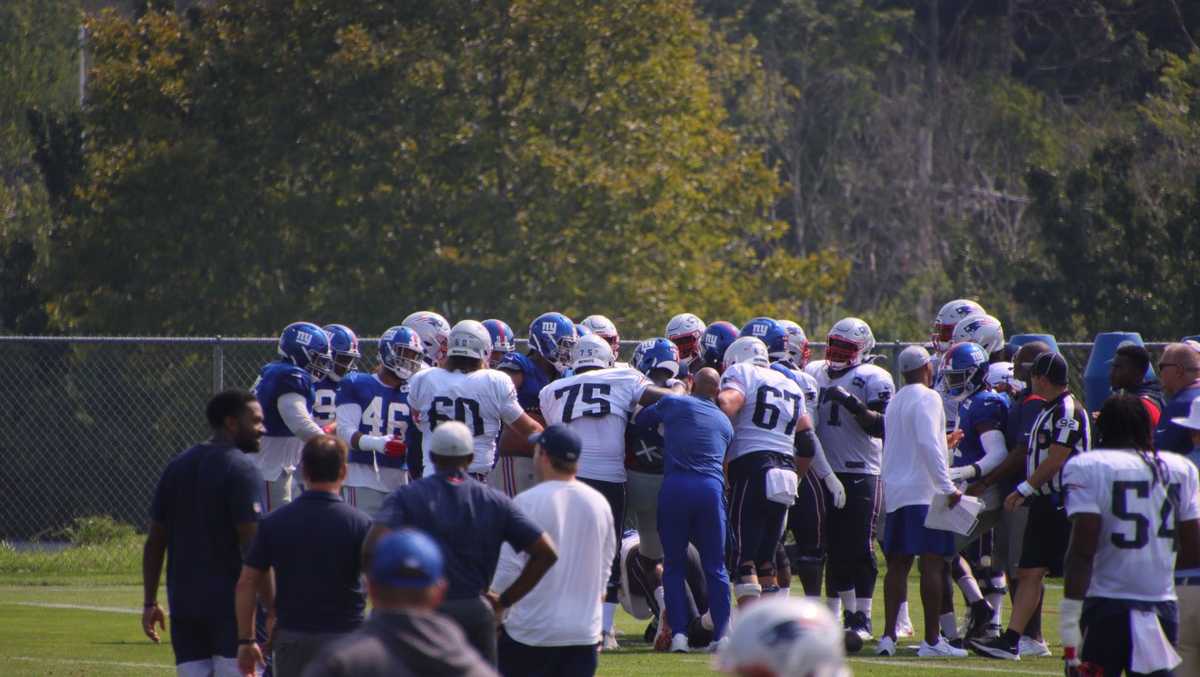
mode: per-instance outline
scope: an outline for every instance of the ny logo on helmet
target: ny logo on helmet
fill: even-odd
[[[709,334],[704,336],[704,345],[707,347],[711,347],[715,348],[717,343],[717,338],[714,334]]]
[[[764,324],[756,324],[752,326],[751,331],[752,335],[758,337],[765,336],[768,330],[768,326]]]
[[[554,333],[557,327],[557,323],[550,321],[543,321],[541,328],[543,332]]]
[[[312,337],[310,333],[302,331],[298,331],[296,335],[295,339],[298,344],[306,346],[310,345],[312,341]]]

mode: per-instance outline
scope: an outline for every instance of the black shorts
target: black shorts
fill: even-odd
[[[615,596],[620,580],[620,546],[623,537],[626,499],[626,484],[622,482],[614,482],[590,479],[579,477],[580,481],[601,493],[608,503],[613,515],[617,546],[610,573],[608,597],[613,597],[612,601],[616,601]]]
[[[169,619],[171,642],[177,665],[195,661],[206,661],[216,657],[237,658],[237,624],[235,616],[211,618],[178,616],[172,613]]]
[[[742,562],[752,562],[756,564],[773,563],[776,549],[782,536],[789,507],[766,498],[766,474],[773,468],[794,468],[792,458],[783,454],[767,451],[747,453],[729,463],[729,477],[733,490],[730,505],[730,524],[733,535],[733,549],[729,557],[732,571],[736,572]]]
[[[1048,569],[1050,577],[1062,577],[1064,568],[1064,560],[1072,527],[1062,504],[1061,495],[1031,497],[1029,504],[1029,516],[1024,535],[1022,552],[1018,568],[1025,569],[1043,568]]]
[[[796,544],[796,555],[800,560],[818,561],[823,560],[825,555],[825,530],[827,490],[811,468],[801,480],[798,491],[798,495],[788,514],[787,527],[791,532]]]
[[[1152,611],[1158,616],[1160,625],[1167,639],[1174,645],[1178,638],[1178,609],[1175,602],[1144,602],[1099,598],[1089,598],[1085,600],[1080,624],[1084,639],[1080,655],[1082,661],[1098,665],[1103,668],[1103,675],[1138,674],[1130,671],[1133,647],[1130,629],[1129,615],[1133,610]],[[1170,670],[1150,673],[1157,676],[1170,674]]]

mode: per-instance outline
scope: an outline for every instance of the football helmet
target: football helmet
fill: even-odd
[[[940,377],[947,396],[954,401],[961,401],[983,388],[988,371],[988,355],[980,345],[970,342],[954,343],[949,350],[943,355],[940,367]]]
[[[570,366],[571,352],[578,339],[574,323],[563,314],[555,312],[547,312],[534,319],[529,326],[529,344],[542,357],[562,371]]]
[[[486,360],[490,358],[492,348],[491,335],[481,322],[473,320],[461,320],[450,330],[448,339],[447,356],[455,356],[473,359]]]
[[[333,363],[331,370],[327,376],[332,380],[337,383],[348,373],[354,370],[357,362],[361,355],[356,334],[348,326],[340,324],[330,324],[322,328],[329,337]]]
[[[411,314],[404,319],[401,324],[412,329],[420,336],[424,350],[424,361],[431,366],[439,366],[446,355],[450,324],[442,315],[431,311],[419,311]]]
[[[783,327],[787,334],[787,359],[795,366],[802,369],[809,361],[811,354],[807,337],[801,326],[797,323],[790,320],[778,320],[779,324]]]
[[[589,335],[593,333],[591,329],[585,325],[581,323],[577,323],[573,326],[575,326],[577,338],[581,338],[584,336]]]
[[[725,321],[717,321],[706,328],[701,338],[701,358],[706,366],[719,370],[723,369],[723,358],[727,349],[739,336],[738,330],[732,323]]]
[[[679,351],[681,362],[681,367],[686,368],[692,360],[698,358],[701,350],[699,341],[706,327],[703,321],[695,315],[690,313],[682,313],[674,316],[666,326],[666,337],[675,344]]]
[[[389,328],[382,335],[379,342],[379,358],[382,365],[389,371],[402,380],[408,380],[414,374],[421,369],[424,363],[424,347],[419,336],[412,328],[398,325]]]
[[[482,324],[489,332],[492,344],[492,352],[489,358],[489,366],[494,368],[507,353],[512,352],[516,349],[515,334],[509,325],[502,320],[494,319],[486,319]]]
[[[1014,364],[1009,361],[989,364],[985,381],[992,389],[999,391],[1006,391],[1015,394],[1025,389],[1026,384],[1015,377],[1014,372]]]
[[[572,349],[571,354],[571,367],[576,370],[585,367],[609,368],[613,365],[615,358],[610,346],[606,340],[599,336],[590,333],[579,338]]]
[[[596,314],[586,317],[581,324],[608,341],[615,355],[619,353],[620,345],[620,340],[618,331],[614,323],[605,316]]]
[[[769,367],[770,363],[769,354],[765,343],[759,338],[752,336],[743,336],[734,341],[725,352],[723,359],[724,369],[743,362],[747,362],[764,367]]]
[[[863,320],[853,317],[847,317],[837,322],[828,333],[825,359],[830,369],[839,370],[847,369],[860,364],[875,345],[875,340],[869,326]]]
[[[309,322],[296,322],[285,327],[280,336],[277,350],[280,357],[305,370],[317,380],[324,378],[332,369],[332,356],[329,337],[321,327]]]
[[[938,312],[933,323],[931,338],[936,352],[945,352],[954,343],[953,334],[955,326],[963,319],[970,316],[984,314],[983,308],[976,302],[969,299],[957,299],[944,304]]]
[[[969,342],[980,345],[989,356],[1005,348],[1005,339],[1003,329],[999,320],[992,316],[983,314],[963,318],[955,327],[952,336],[952,343]]]
[[[743,326],[740,332],[740,337],[753,336],[759,338],[766,344],[769,356],[773,362],[787,358],[787,332],[781,324],[772,318],[759,316],[753,319]]]
[[[679,353],[677,347],[670,340],[661,337],[647,340],[638,346],[641,352],[634,366],[644,374],[648,376],[653,369],[666,369],[671,372],[670,379],[678,376],[680,369]]]
[[[848,677],[850,673],[846,666],[843,627],[824,604],[808,598],[787,598],[771,597],[757,602],[741,613],[731,629],[728,641],[716,658],[717,669],[732,675],[753,668],[778,677],[801,675],[816,677]]]

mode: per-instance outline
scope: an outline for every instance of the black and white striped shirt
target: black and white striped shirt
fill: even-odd
[[[1069,391],[1064,391],[1061,395],[1048,403],[1035,421],[1029,438],[1026,477],[1032,476],[1036,468],[1048,458],[1051,445],[1057,444],[1071,449],[1071,457],[1091,449],[1090,419],[1087,411]],[[1035,495],[1052,495],[1062,492],[1062,470],[1040,487],[1035,487]]]

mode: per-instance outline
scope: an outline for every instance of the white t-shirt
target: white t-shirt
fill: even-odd
[[[892,399],[885,413],[884,424],[887,434],[883,443],[881,478],[884,490],[885,512],[892,512],[909,505],[930,505],[933,496],[953,493],[956,489],[949,476],[949,452],[946,441],[944,414],[941,397],[933,390],[921,384],[910,384],[901,388]]]
[[[603,495],[580,481],[544,481],[514,497],[515,505],[548,534],[558,550],[558,560],[533,590],[510,609],[504,625],[506,631],[515,641],[532,646],[560,646],[593,645],[601,640],[602,602],[617,546],[612,512]],[[503,592],[516,580],[528,559],[528,554],[514,552],[509,544],[503,544],[491,589]]]
[[[1165,471],[1165,481],[1155,481],[1150,465],[1131,450],[1093,450],[1070,458],[1063,471],[1067,515],[1098,514],[1101,518],[1101,527],[1087,596],[1157,602],[1175,600],[1174,581],[1176,523],[1199,519],[1197,468],[1183,457],[1172,453],[1159,453],[1158,457]]]
[[[883,441],[866,433],[855,418],[841,405],[827,397],[827,393],[831,388],[840,386],[855,396],[865,405],[880,402],[887,402],[895,391],[893,379],[887,371],[875,365],[862,364],[854,367],[835,377],[831,376],[828,369],[820,369],[814,375],[820,388],[819,405],[815,416],[816,432],[835,472],[846,472],[879,475],[881,466],[880,456],[883,446]]]
[[[541,410],[548,424],[564,423],[581,437],[582,449],[577,472],[577,477],[610,482],[622,482],[626,481],[625,460],[625,433],[628,422],[644,392],[651,383],[643,374],[633,369],[609,368],[594,370],[554,381],[541,390],[539,396]]]
[[[431,431],[443,420],[459,420],[472,430],[474,437],[474,458],[467,471],[474,473],[488,473],[494,465],[496,442],[502,423],[510,424],[522,415],[523,411],[517,399],[516,390],[510,377],[498,370],[482,369],[466,373],[435,367],[420,371],[410,379],[408,401],[412,416],[423,436],[424,470],[426,476],[432,475],[435,470],[430,459]]]
[[[795,429],[800,420],[807,412],[804,393],[794,380],[770,368],[743,362],[725,369],[720,382],[720,390],[730,389],[737,391],[746,398],[733,423],[734,437],[726,457],[731,461],[749,453],[764,451],[778,452],[791,456],[794,452]]]

